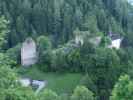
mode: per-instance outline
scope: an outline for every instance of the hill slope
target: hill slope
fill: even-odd
[[[129,15],[130,8],[131,8],[127,1],[123,0],[0,0],[0,8],[1,14],[4,14],[10,21],[10,27],[11,31],[9,35],[8,36],[8,42],[7,47],[11,47],[15,45],[19,42],[22,42],[26,37],[31,36],[36,37],[40,35],[45,35],[52,36],[52,39],[57,41],[56,46],[57,44],[66,42],[73,37],[73,32],[77,27],[81,30],[88,30],[92,33],[102,32],[106,32],[113,31],[111,32],[123,34],[129,32],[127,31],[132,31],[133,24],[132,26],[131,22],[132,16]]]

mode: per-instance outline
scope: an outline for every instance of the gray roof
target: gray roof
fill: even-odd
[[[118,34],[113,34],[110,36],[111,40],[121,39],[120,38],[122,37]]]

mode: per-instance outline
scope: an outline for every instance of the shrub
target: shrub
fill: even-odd
[[[71,97],[71,100],[94,100],[94,95],[93,97],[94,94],[89,90],[85,87],[83,86],[78,86],[74,91],[74,92]]]
[[[46,89],[38,95],[39,100],[57,100],[58,96],[56,93],[51,90]]]

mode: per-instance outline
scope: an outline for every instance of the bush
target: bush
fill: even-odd
[[[18,45],[14,47],[7,50],[6,53],[9,57],[10,58],[19,64],[21,63],[21,56],[20,58],[21,54],[20,56],[21,52],[21,45],[19,43]]]
[[[38,95],[39,100],[57,100],[58,99],[58,95],[54,92],[51,90],[46,89]]]
[[[74,91],[74,92],[71,97],[71,100],[94,100],[94,95],[93,97],[94,94],[89,90],[85,87],[83,86],[78,86]]]
[[[41,36],[37,38],[38,53],[39,55],[38,62],[41,67],[39,68],[43,71],[50,71],[51,61],[52,54],[51,56],[52,52],[51,51],[52,46],[51,42],[48,37],[44,36]]]
[[[69,66],[69,70],[72,72],[82,72],[81,61],[81,59],[79,49],[76,49],[72,51],[67,55],[67,62]]]
[[[16,64],[16,62],[10,58],[10,57],[3,53],[0,53],[0,66],[7,65],[11,66],[9,67],[14,67]]]
[[[112,97],[111,95],[110,100],[133,100],[133,82],[128,75],[123,75],[125,76],[121,76],[119,79],[119,80],[114,87],[113,91],[112,92]]]
[[[61,51],[60,51],[55,54],[53,54],[52,61],[52,66],[51,66],[54,71],[59,72],[63,72],[68,71],[68,68],[67,57],[65,53]]]
[[[93,80],[92,80],[94,77],[93,78],[87,74],[88,75],[86,75],[80,80],[80,84],[86,87],[95,93],[97,93],[97,88]]]
[[[58,100],[70,100],[70,97],[66,94],[61,94],[58,98]]]
[[[14,70],[9,67],[11,66],[3,65],[5,66],[0,66],[0,90],[2,88],[7,89],[11,87],[13,87],[17,86],[17,81],[16,83],[17,77],[17,75]]]
[[[29,89],[18,87],[20,88],[12,88],[14,89],[10,88],[11,89],[0,90],[3,92],[0,93],[0,97],[1,99],[0,100],[38,100],[33,91]]]

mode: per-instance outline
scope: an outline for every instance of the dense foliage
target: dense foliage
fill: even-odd
[[[133,76],[133,33],[133,7],[125,0],[0,0],[0,99],[3,100],[69,100],[131,100],[133,99],[132,95],[133,91],[133,84],[132,80]],[[43,73],[48,72],[57,72],[61,74],[68,73],[80,73],[84,75],[80,82],[80,84],[85,86],[79,86],[75,89],[73,93],[66,93],[58,94],[52,90],[46,89],[42,90],[37,96],[35,93],[30,87],[25,88],[21,86],[18,81],[19,77],[18,73],[16,71],[17,67],[20,63],[20,57],[21,43],[29,36],[33,37],[37,41],[38,61],[37,66]],[[123,37],[122,46],[120,49],[111,48],[107,48],[111,41],[109,37],[108,38],[108,33],[119,35]],[[74,38],[77,36],[81,36],[83,40],[82,43],[76,44]],[[96,38],[100,36],[101,40],[100,43],[96,43]],[[124,74],[128,74],[124,76],[120,76]]]
[[[126,100],[124,99],[132,100],[133,98],[132,94],[133,92],[133,82],[128,75],[124,75],[126,76],[121,76],[119,80],[116,84],[112,92],[111,100]]]
[[[10,32],[8,35],[8,47],[11,47],[24,40],[27,36],[31,36],[35,37],[41,35],[49,35],[55,45],[60,44],[58,43],[63,43],[69,40],[73,37],[73,31],[78,27],[80,30],[89,31],[94,34],[100,31],[105,32],[109,32],[109,31],[122,34],[127,32],[131,33],[133,28],[132,16],[132,12],[131,7],[127,2],[126,0],[71,0],[19,0],[0,0],[0,8],[1,14],[5,15],[10,21]]]
[[[73,95],[71,96],[71,100],[94,100],[94,96],[92,92],[87,89],[87,88],[83,86],[78,86],[80,87],[77,87],[74,91]]]

